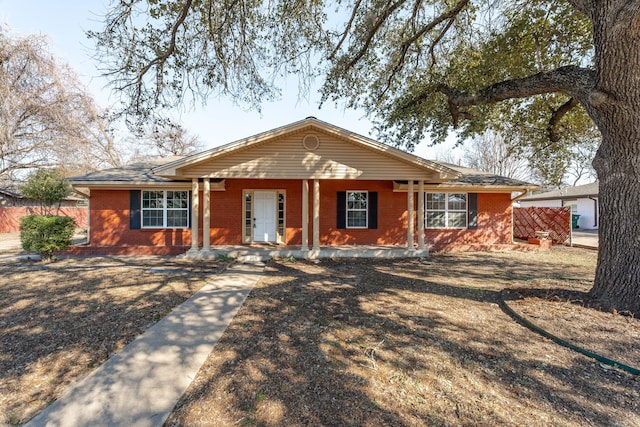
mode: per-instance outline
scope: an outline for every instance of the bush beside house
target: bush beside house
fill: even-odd
[[[20,218],[20,236],[23,249],[32,252],[36,252],[44,259],[50,259],[55,252],[67,249],[71,246],[72,238],[75,228],[75,222],[73,218],[58,215],[61,202],[71,194],[71,187],[64,177],[58,172],[54,170],[39,170],[31,174],[21,189],[25,197],[40,202],[40,215],[31,215]],[[56,215],[52,214],[55,210]]]
[[[51,259],[56,251],[66,250],[71,246],[72,238],[75,228],[75,224],[73,218],[62,216],[54,216],[32,215],[21,218],[20,223],[20,238],[23,249],[30,252],[36,252],[44,259]]]

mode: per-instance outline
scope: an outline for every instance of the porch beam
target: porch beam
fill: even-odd
[[[425,220],[424,215],[425,211],[424,207],[425,201],[424,184],[424,180],[419,180],[418,185],[418,245],[418,249],[421,250],[425,249]]]
[[[408,182],[407,205],[407,211],[408,215],[407,222],[407,246],[408,250],[414,250],[414,182],[412,178]]]
[[[302,219],[302,244],[301,251],[309,251],[309,183],[307,178],[302,181],[302,213],[301,211]]]
[[[199,232],[198,228],[199,218],[199,185],[198,178],[192,178],[192,225],[191,223],[192,238],[191,251],[198,251],[199,247],[198,244]]]
[[[210,199],[211,195],[210,191],[210,179],[205,177],[203,184],[203,248],[201,248],[205,251],[209,251],[210,247],[211,207],[211,203]]]
[[[319,229],[320,221],[320,183],[318,179],[314,179],[313,182],[313,250],[320,250],[320,233]]]

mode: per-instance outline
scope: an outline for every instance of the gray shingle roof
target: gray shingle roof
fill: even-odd
[[[572,187],[568,187],[561,189],[531,195],[520,200],[524,201],[536,201],[541,200],[564,199],[570,199],[592,197],[597,197],[599,193],[599,184],[597,180],[596,182],[584,185]]]
[[[461,185],[484,186],[524,187],[538,187],[534,184],[507,177],[486,172],[453,164],[442,162],[437,162],[464,175],[460,178],[446,183],[448,185]]]
[[[97,183],[136,183],[138,184],[151,183],[175,182],[175,180],[161,177],[153,174],[151,169],[183,158],[176,156],[176,157],[153,159],[116,168],[107,169],[93,172],[83,175],[70,178],[69,180],[73,185]]]
[[[0,187],[0,193],[9,196],[13,198],[22,198],[24,197],[20,192],[17,186],[8,184],[1,184]]]

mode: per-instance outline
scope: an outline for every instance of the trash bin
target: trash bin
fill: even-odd
[[[575,229],[579,228],[578,222],[580,217],[580,215],[578,214],[572,214],[572,228]]]

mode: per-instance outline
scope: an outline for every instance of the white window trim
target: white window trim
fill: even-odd
[[[191,207],[191,202],[188,190],[142,190],[141,193],[140,216],[141,228],[146,229],[187,229],[190,227],[189,220],[189,215]],[[144,192],[163,192],[162,207],[163,223],[161,226],[155,225],[152,226],[144,224],[144,211],[154,211],[161,210],[158,208],[144,208]],[[168,191],[175,192],[187,192],[187,208],[168,208],[167,203]],[[187,211],[187,224],[184,226],[167,226],[168,218],[167,211]]]
[[[369,211],[369,199],[367,190],[347,190],[346,192],[345,221],[345,225],[347,229],[368,229]],[[363,208],[353,209],[349,209],[349,193],[366,193],[366,208],[362,209]],[[365,226],[349,226],[349,212],[362,212],[365,212]]]
[[[469,225],[468,226],[469,193],[457,192],[425,192],[424,219],[425,224],[425,229],[467,229]],[[428,209],[426,201],[427,197],[426,194],[437,194],[437,193],[445,195],[445,226],[441,227],[428,226],[427,224],[428,212],[442,212],[442,210]],[[464,210],[449,210],[449,206],[448,203],[450,194],[465,194],[466,206]],[[449,211],[458,213],[465,212],[465,226],[455,227],[448,226],[449,222]]]

